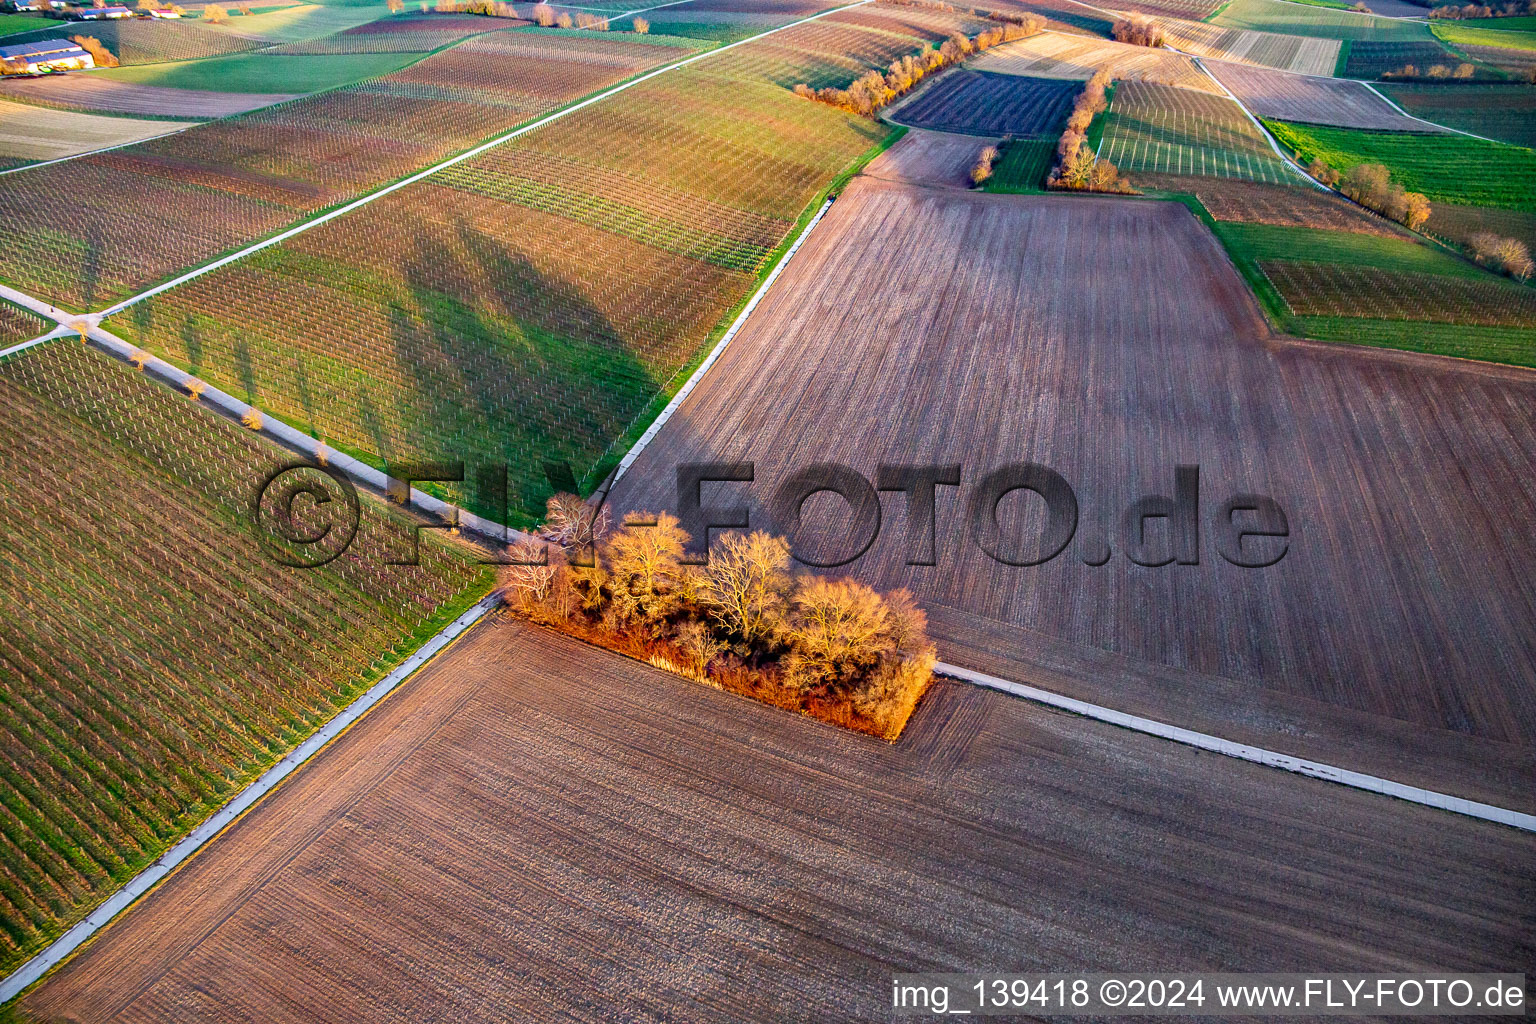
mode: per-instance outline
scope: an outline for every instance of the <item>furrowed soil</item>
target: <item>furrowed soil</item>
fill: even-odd
[[[908,969],[969,970],[981,962],[1039,971],[1074,963],[1128,970],[1293,970],[1346,961],[1363,971],[1505,970],[1536,958],[1536,836],[1183,748],[957,683],[938,682],[901,741],[891,745],[742,700],[552,634],[499,619],[476,628],[233,827],[24,1002],[39,1021],[356,1024],[433,1021],[889,1020],[891,973]]]
[[[863,171],[864,175],[894,182],[944,187],[970,188],[970,173],[985,146],[996,145],[1000,140],[917,129],[911,129],[898,143],[878,156]]]
[[[1182,206],[1141,200],[960,194],[857,179],[834,206],[731,346],[611,492],[614,510],[677,508],[676,469],[681,463],[755,461],[755,483],[706,488],[705,504],[749,507],[753,525],[791,531],[769,515],[769,497],[788,476],[818,462],[843,462],[872,480],[880,464],[961,464],[964,488],[938,486],[936,566],[910,565],[904,496],[888,493],[878,540],[842,569],[882,588],[908,586],[928,609],[941,658],[1191,728],[1493,803],[1536,809],[1536,542],[1536,486],[1526,469],[1536,457],[1536,374],[1511,368],[1271,338],[1249,293],[1208,231]],[[981,550],[966,505],[984,474],[1026,460],[1051,467],[1075,488],[1080,513],[1072,543],[1044,566],[1006,566]],[[1142,496],[1171,495],[1176,465],[1199,465],[1202,513],[1199,564],[1150,567],[1130,563],[1121,517]],[[1285,512],[1290,532],[1284,557],[1270,568],[1238,568],[1219,555],[1221,503],[1239,493],[1271,496]],[[806,502],[798,553],[823,564],[858,552],[845,502],[825,493]],[[1021,491],[1000,505],[1004,554],[1016,562],[1038,557],[1044,519],[1042,499]],[[1152,548],[1168,546],[1154,519]]]
[[[1319,124],[1375,130],[1417,131],[1433,130],[1429,125],[1400,113],[1361,83],[1301,75],[1229,62],[1211,61],[1206,66],[1242,103],[1259,116]]]

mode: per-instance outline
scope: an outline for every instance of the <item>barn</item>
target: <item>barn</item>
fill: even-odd
[[[5,74],[33,74],[95,67],[94,59],[86,50],[71,41],[58,39],[47,39],[35,42],[0,46],[0,66]]]

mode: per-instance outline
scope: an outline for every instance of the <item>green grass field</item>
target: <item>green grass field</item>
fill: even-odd
[[[1333,263],[1407,273],[1428,273],[1482,280],[1490,276],[1487,272],[1444,251],[1413,241],[1352,232],[1275,225],[1217,222],[1216,233],[1234,258],[1253,262],[1282,259],[1302,259],[1312,262]]]
[[[1292,2],[1301,3],[1322,8],[1340,10],[1349,10],[1351,5],[1333,0],[1292,0]]]
[[[1246,29],[1294,35],[1349,40],[1394,41],[1412,41],[1429,38],[1429,28],[1423,23],[1362,15],[1345,10],[1271,0],[1236,0],[1208,21],[1213,24],[1229,28]]]
[[[23,14],[0,14],[0,37],[27,31],[53,27],[59,23],[48,20]]]
[[[992,178],[987,181],[984,191],[1000,193],[1037,193],[1043,191],[1045,178],[1054,163],[1056,140],[1052,139],[1009,140],[1003,144],[1000,158],[995,166]]]
[[[1340,342],[1524,366],[1536,366],[1536,331],[1519,328],[1470,326],[1458,324],[1378,320],[1350,317],[1294,317],[1289,321],[1291,333],[1314,340]]]
[[[1136,81],[1120,82],[1104,122],[1103,141],[1097,152],[1124,171],[1169,174],[1190,174],[1283,183],[1293,175],[1236,103],[1224,96]]]
[[[1264,122],[1281,142],[1293,150],[1303,165],[1319,158],[1341,172],[1362,163],[1379,163],[1388,167],[1394,180],[1410,190],[1421,192],[1433,202],[1536,210],[1536,152],[1524,147],[1484,141],[1454,134],[1362,131],[1274,121]]]
[[[1209,222],[1239,271],[1280,329],[1297,336],[1524,365],[1536,365],[1536,330],[1518,326],[1485,326],[1458,321],[1486,319],[1489,309],[1528,308],[1531,291],[1427,244],[1357,233],[1272,225]],[[1381,315],[1296,315],[1293,308],[1313,309],[1327,301],[1363,312],[1383,308],[1383,294],[1396,287],[1419,297],[1414,314],[1424,319],[1388,319]],[[1302,290],[1310,280],[1326,286],[1327,296]],[[1287,268],[1312,270],[1311,275],[1282,273]]]
[[[191,61],[123,67],[96,72],[104,77],[129,83],[189,89],[262,93],[304,93],[333,88],[400,69],[421,58],[421,54],[400,53],[287,56],[253,53]]]
[[[755,35],[763,31],[762,26],[737,23],[714,23],[675,21],[653,23],[651,33],[664,33],[668,36],[684,38],[694,41],[729,43]]]
[[[1436,20],[1432,24],[1434,34],[1451,45],[1499,47],[1524,50],[1536,50],[1536,18],[1508,18],[1504,19],[1481,19],[1470,21]],[[1494,22],[1522,22],[1527,24],[1519,27],[1502,25]]]
[[[644,34],[636,34],[630,31],[630,21],[614,22],[611,30],[595,38],[620,39],[624,42],[693,49],[710,49],[705,45],[701,45],[700,39],[683,34],[669,34],[659,31],[662,25]],[[521,34],[591,40],[595,37],[593,31],[578,29],[546,28],[529,25],[518,29]],[[488,29],[502,28],[493,19],[487,19]],[[751,35],[760,32],[759,28],[746,34]]]

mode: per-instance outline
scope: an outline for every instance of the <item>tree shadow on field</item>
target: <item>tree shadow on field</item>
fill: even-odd
[[[636,357],[622,327],[611,320],[581,285],[541,272],[523,252],[459,217],[447,231],[418,230],[415,249],[400,267],[406,289],[390,309],[397,367],[414,376],[414,386],[400,396],[402,421],[423,457],[464,462],[470,480],[480,465],[508,464],[508,508],[513,518],[540,517],[551,488],[542,469],[545,462],[567,462],[579,480],[658,391],[660,384]],[[478,514],[500,517],[498,503],[465,484],[456,496]]]
[[[146,299],[130,307],[130,316],[134,324],[138,339],[141,345],[149,344],[149,336],[154,326],[154,313],[151,299]]]
[[[359,388],[357,399],[357,411],[359,422],[367,436],[372,439],[375,454],[386,463],[391,459],[394,453],[376,403],[370,391],[364,385]]]
[[[240,337],[234,342],[233,349],[234,368],[245,392],[245,400],[249,403],[256,403],[256,394],[255,371],[248,340],[244,337]]]
[[[93,225],[88,229],[82,261],[80,280],[82,305],[88,309],[94,307],[101,278],[103,258],[103,243],[99,226]]]
[[[191,373],[198,376],[203,374],[203,346],[200,319],[194,314],[186,317],[182,324],[181,338]],[[151,318],[146,315],[146,323]]]
[[[306,419],[312,432],[318,429],[313,392],[309,379],[307,359],[303,351],[295,351],[292,355],[294,366],[294,378],[299,400],[304,410]]]

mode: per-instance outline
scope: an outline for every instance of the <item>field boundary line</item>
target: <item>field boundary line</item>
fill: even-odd
[[[872,3],[877,0],[852,0],[852,2],[820,12],[732,43],[688,56],[611,87],[466,150],[266,239],[259,241],[115,304],[97,314],[98,319],[111,316],[139,302],[272,246],[362,207],[398,190],[479,155],[507,142],[659,76],[788,29],[846,10]]]
[[[1334,191],[1317,181],[1287,154],[1260,121],[1235,94],[1230,91],[1210,69],[1206,67],[1201,58],[1197,55],[1186,53],[1200,71],[1212,80],[1228,98],[1232,100],[1256,128],[1284,164],[1309,184],[1320,191],[1329,192]],[[1173,52],[1185,53],[1170,47]]]
[[[253,411],[261,417],[259,428],[247,428],[285,448],[338,471],[375,493],[389,494],[391,479],[387,474],[304,433],[275,416],[239,399],[118,337],[96,323],[88,321],[86,337],[109,355],[125,363],[141,364],[142,371],[175,390],[190,393],[189,385],[196,385],[199,392],[198,402],[237,422],[242,422]],[[410,491],[407,506],[501,544],[528,539],[528,535],[475,514],[413,487]],[[61,333],[76,333],[76,328],[62,324]]]
[[[766,277],[722,337],[660,413],[622,459],[608,482],[603,497],[619,480],[680,406],[742,328],[753,311],[831,206],[834,200],[828,198]]]
[[[218,118],[193,120],[165,132],[132,141],[86,151],[44,161],[35,162],[12,168],[0,170],[0,176],[33,170],[90,156],[97,155],[167,137],[207,123]],[[101,117],[113,116],[89,111],[71,111]],[[37,109],[61,109],[40,107]]]
[[[61,324],[48,333],[32,339],[0,350],[0,360],[48,341],[73,333],[72,329]]]
[[[400,665],[339,712],[333,718],[228,801],[221,808],[79,922],[0,982],[0,1005],[10,1001],[56,966],[221,832],[300,766],[308,761],[429,660],[501,602],[495,592],[475,604],[427,642]]]
[[[1361,80],[1360,83],[1387,103],[1401,114],[1411,119],[1430,126],[1483,141],[1503,145],[1509,145],[1506,143],[1422,118],[1409,112],[1386,94],[1377,89],[1373,83]]]
[[[1139,732],[1223,755],[1314,778],[1536,833],[1536,816],[1306,759],[1145,718],[985,673],[941,662],[935,665],[934,673]]]

